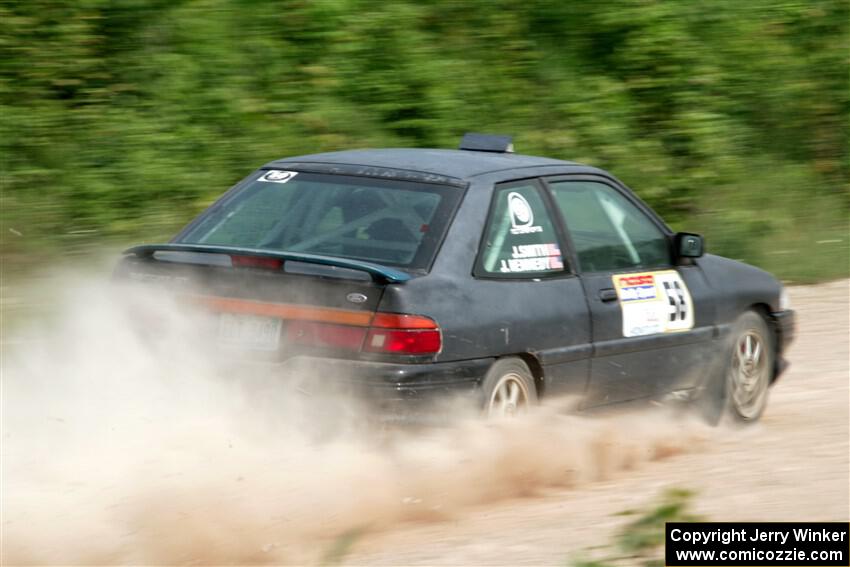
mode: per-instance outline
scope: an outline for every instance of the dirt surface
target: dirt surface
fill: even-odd
[[[799,336],[789,355],[792,366],[775,387],[763,421],[747,428],[710,427],[671,411],[599,417],[573,416],[550,406],[525,419],[498,423],[465,418],[434,431],[392,432],[385,437],[362,425],[363,413],[344,396],[335,407],[323,396],[313,405],[296,383],[286,387],[275,374],[265,381],[253,370],[223,370],[212,342],[203,339],[204,322],[157,294],[132,295],[90,280],[66,284],[49,309],[50,319],[27,317],[31,323],[3,335],[1,564],[153,565],[312,564],[343,562],[354,565],[564,565],[591,547],[606,544],[627,519],[617,514],[628,509],[647,510],[667,487],[694,490],[694,511],[712,520],[848,520],[850,516],[850,438],[848,281],[790,289],[799,317]],[[325,378],[310,372],[301,377],[308,382]]]
[[[604,544],[627,519],[616,514],[625,510],[646,508],[666,487],[684,487],[695,491],[694,511],[714,521],[847,521],[850,517],[850,424],[848,296],[850,292],[847,280],[822,285],[790,288],[792,307],[797,310],[799,334],[788,355],[792,366],[773,389],[767,411],[758,425],[736,430],[721,428],[693,451],[617,473],[610,480],[592,483],[573,490],[549,492],[535,499],[513,500],[468,511],[450,522],[426,525],[410,525],[362,539],[345,562],[352,565],[562,565],[591,546]]]

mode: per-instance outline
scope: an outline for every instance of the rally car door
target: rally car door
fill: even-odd
[[[614,183],[602,178],[558,178],[547,180],[568,232],[591,314],[593,354],[585,404],[589,406],[632,400],[695,387],[702,379],[708,361],[713,328],[709,325],[700,327],[695,324],[709,319],[695,314],[710,292],[697,266],[680,267],[673,264],[668,233],[643,205]]]
[[[543,185],[537,180],[530,178],[496,184],[478,258],[473,273],[477,280],[474,302],[481,302],[481,309],[491,317],[490,324],[483,326],[481,318],[475,318],[475,343],[488,344],[491,351],[498,355],[531,352],[543,367],[544,387],[548,395],[558,394],[581,395],[585,390],[589,378],[590,338],[590,317],[581,281],[563,257],[564,236]],[[493,331],[499,332],[501,336],[492,336]]]

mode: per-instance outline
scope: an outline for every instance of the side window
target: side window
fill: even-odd
[[[524,277],[539,277],[548,273],[563,272],[564,265],[557,235],[545,203],[541,196],[540,189],[534,182],[524,182],[497,186],[476,268],[474,273],[479,276]]]
[[[639,208],[612,187],[602,183],[586,181],[563,181],[550,183],[556,201],[572,239],[582,271],[592,272],[664,267],[670,265],[669,245],[666,236]]]

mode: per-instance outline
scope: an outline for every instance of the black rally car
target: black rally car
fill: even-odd
[[[215,314],[219,346],[278,367],[281,376],[306,366],[313,381],[345,380],[386,403],[410,404],[450,392],[471,392],[490,414],[513,414],[545,395],[580,395],[584,408],[641,399],[692,398],[710,392],[740,420],[757,420],[765,407],[768,388],[785,366],[782,356],[793,335],[794,318],[779,282],[765,271],[704,252],[699,235],[672,232],[659,217],[609,172],[576,163],[514,154],[508,137],[466,134],[459,150],[401,149],[355,150],[274,160],[242,180],[168,243],[127,249],[115,272],[118,279],[164,282],[193,295],[192,299]]]

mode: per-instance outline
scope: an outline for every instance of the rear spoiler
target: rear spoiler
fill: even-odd
[[[317,255],[293,252],[284,252],[250,248],[191,244],[170,244],[155,244],[135,246],[124,251],[124,255],[131,255],[141,258],[152,258],[156,252],[182,252],[214,254],[233,256],[267,258],[277,259],[284,263],[288,261],[293,261],[334,267],[360,271],[369,274],[375,283],[403,283],[411,279],[410,274],[393,268],[369,262]]]

